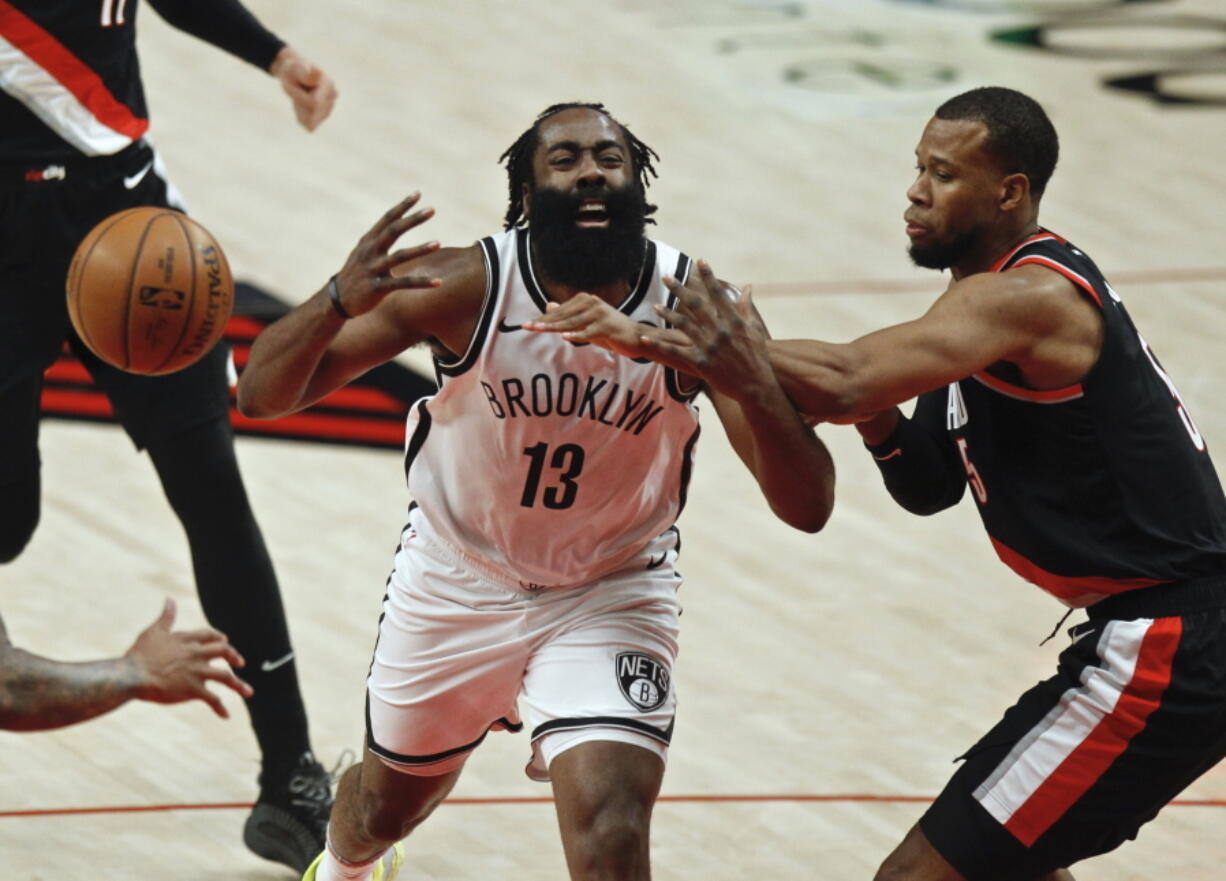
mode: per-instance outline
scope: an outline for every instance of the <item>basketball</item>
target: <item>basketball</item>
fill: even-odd
[[[77,334],[93,353],[110,365],[135,374],[158,375],[178,371],[201,359],[220,339],[233,308],[234,284],[223,250],[208,231],[181,212],[159,207],[137,207],[113,214],[96,225],[79,244],[70,265],[67,280],[67,303],[70,320]]]

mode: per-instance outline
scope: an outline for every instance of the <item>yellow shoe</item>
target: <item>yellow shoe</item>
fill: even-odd
[[[393,881],[397,876],[404,862],[405,850],[403,842],[396,842],[384,855],[380,860],[371,876],[370,881]]]
[[[394,881],[403,865],[405,852],[403,842],[397,842],[386,852],[376,865],[369,881]],[[323,858],[325,852],[320,853],[311,863],[306,870],[301,881],[315,881],[317,869]]]
[[[301,881],[315,881],[317,869],[323,858],[326,851],[322,851],[309,865],[302,877]]]

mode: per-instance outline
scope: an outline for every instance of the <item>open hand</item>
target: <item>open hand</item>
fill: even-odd
[[[630,358],[643,357],[649,353],[643,342],[644,332],[660,330],[651,325],[638,322],[618,310],[602,299],[592,294],[580,293],[563,303],[549,303],[545,314],[536,320],[524,323],[524,328],[529,331],[560,333],[566,340],[577,343],[590,343]],[[684,338],[677,334],[673,340],[679,344],[684,343]]]
[[[665,278],[664,282],[675,297],[676,309],[656,307],[657,312],[685,338],[679,343],[677,336],[650,335],[643,338],[643,348],[650,350],[649,357],[701,378],[709,387],[735,399],[754,394],[766,383],[775,383],[766,345],[769,334],[753,306],[749,292],[739,292],[732,286],[718,279],[705,261],[698,261],[698,279],[684,285],[672,278]]]
[[[322,69],[299,54],[291,47],[285,46],[279,52],[269,70],[270,74],[279,80],[284,90],[291,99],[298,122],[309,131],[314,131],[330,114],[339,93],[333,81]]]
[[[238,678],[230,667],[243,667],[245,662],[223,634],[210,628],[175,632],[171,630],[175,616],[175,602],[168,598],[158,619],[139,635],[125,656],[135,666],[140,684],[136,695],[143,700],[168,704],[197,699],[207,702],[220,717],[228,719],[228,712],[217,695],[206,686],[209,681],[219,682],[244,697],[251,697],[252,687]],[[213,665],[215,658],[223,661],[230,666]]]
[[[413,193],[391,208],[358,242],[335,279],[344,310],[350,317],[356,317],[375,308],[387,295],[396,290],[439,287],[441,280],[424,275],[394,275],[393,270],[438,250],[439,243],[434,241],[389,253],[390,249],[404,233],[424,223],[434,215],[434,208],[425,208],[406,215],[420,200],[420,193]]]

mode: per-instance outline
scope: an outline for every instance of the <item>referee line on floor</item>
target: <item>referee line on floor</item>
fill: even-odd
[[[889,804],[930,803],[934,799],[929,796],[854,794],[714,794],[710,795],[665,795],[658,798],[658,803],[823,803],[884,803]],[[19,818],[109,814],[146,813],[211,810],[249,810],[253,805],[249,802],[222,802],[218,803],[197,803],[49,808],[17,810],[0,810],[0,818]],[[550,796],[528,797],[452,798],[445,801],[443,806],[491,806],[517,804],[549,804],[554,801]],[[1226,799],[1176,799],[1171,805],[1187,807],[1226,807]]]

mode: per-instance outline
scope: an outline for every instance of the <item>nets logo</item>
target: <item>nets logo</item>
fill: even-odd
[[[659,708],[665,701],[669,692],[670,675],[666,666],[656,659],[644,653],[630,652],[617,654],[615,662],[618,682],[621,691],[630,703],[642,711],[650,711]]]
[[[139,290],[139,305],[164,310],[182,310],[186,297],[185,292],[169,288],[144,286]]]

